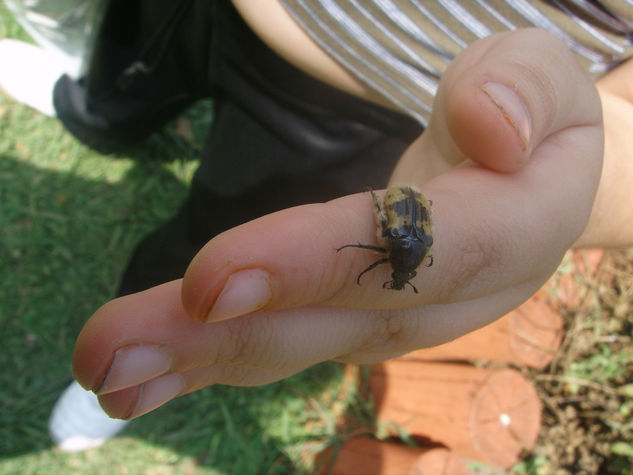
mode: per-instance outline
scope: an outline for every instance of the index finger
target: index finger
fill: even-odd
[[[422,191],[433,203],[434,225],[433,266],[420,269],[413,283],[420,292],[383,289],[383,282],[390,280],[391,269],[386,264],[364,275],[360,287],[356,282],[359,273],[378,258],[371,251],[351,248],[337,254],[336,249],[348,243],[377,243],[373,204],[369,194],[350,195],[327,203],[302,206],[271,214],[228,231],[211,240],[193,260],[184,278],[182,295],[184,308],[193,318],[203,321],[216,321],[256,311],[269,311],[308,305],[326,305],[371,309],[412,307],[433,303],[447,303],[474,299],[533,279],[542,282],[554,271],[565,251],[583,230],[590,211],[601,163],[591,158],[600,156],[600,130],[589,129],[569,137],[569,144],[560,136],[556,146],[546,147],[523,169],[512,175],[500,174],[474,167],[455,169],[431,181]],[[579,160],[584,164],[572,180],[559,180],[571,169],[579,168]]]

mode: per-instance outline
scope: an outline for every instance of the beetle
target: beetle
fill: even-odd
[[[345,248],[353,247],[376,251],[388,255],[370,265],[359,274],[357,280],[358,286],[362,276],[379,265],[389,263],[393,269],[392,280],[384,283],[382,287],[395,290],[403,290],[408,283],[417,294],[417,288],[410,282],[417,274],[416,270],[424,260],[428,259],[427,268],[433,264],[433,258],[431,251],[433,240],[432,234],[433,230],[431,208],[432,202],[426,199],[422,193],[413,186],[395,186],[386,191],[382,208],[377,196],[370,188],[371,196],[373,200],[376,219],[378,227],[377,234],[380,246],[365,244],[347,244],[335,250],[338,252]]]

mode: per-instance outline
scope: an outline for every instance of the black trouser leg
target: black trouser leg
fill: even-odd
[[[384,187],[396,162],[410,142],[422,132],[420,126],[409,118],[345,94],[314,79],[285,62],[260,41],[242,20],[228,1],[207,2],[211,19],[208,37],[194,40],[209,45],[208,57],[195,60],[208,66],[206,90],[214,97],[215,113],[203,155],[188,198],[176,216],[142,241],[136,249],[125,271],[118,294],[122,295],[139,291],[182,276],[191,259],[205,243],[220,232],[265,214],[288,207],[313,202],[320,202],[363,190],[368,186],[376,188]],[[196,71],[200,66],[186,66],[185,70]],[[174,72],[167,68],[167,78]],[[181,31],[190,30],[184,23]],[[202,21],[192,17],[188,21]],[[191,31],[200,31],[193,25]]]

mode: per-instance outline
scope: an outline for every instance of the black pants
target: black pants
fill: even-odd
[[[372,187],[384,187],[396,162],[406,148],[421,132],[421,127],[410,118],[356,98],[321,83],[288,64],[262,43],[243,21],[228,0],[111,0],[87,76],[78,83],[62,77],[55,87],[55,105],[60,119],[78,139],[106,153],[143,139],[194,102],[204,97],[214,97],[215,115],[189,196],[177,216],[144,239],[137,247],[121,280],[119,295],[136,292],[182,276],[190,260],[205,243],[220,232],[270,212],[301,204],[324,201]]]

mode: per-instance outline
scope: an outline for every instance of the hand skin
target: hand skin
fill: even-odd
[[[631,196],[633,185],[633,161],[631,157],[633,146],[633,85],[631,81],[633,74],[633,61],[628,61],[597,82],[603,110],[605,138],[604,164],[600,184],[589,222],[583,234],[574,245],[574,247],[588,247],[621,248],[633,246],[633,204]]]
[[[287,209],[234,228],[212,239],[193,260],[184,279],[109,302],[92,315],[77,339],[74,357],[74,375],[84,387],[96,391],[105,410],[113,417],[134,418],[175,397],[212,384],[249,386],[274,382],[325,360],[371,364],[417,349],[443,343],[487,324],[521,304],[539,288],[555,270],[566,250],[580,238],[589,218],[602,170],[603,134],[600,101],[594,84],[586,78],[563,43],[539,30],[519,30],[478,41],[455,60],[442,80],[429,129],[404,154],[391,181],[417,185],[433,203],[434,224],[433,267],[421,267],[414,282],[420,293],[382,289],[392,270],[384,265],[364,275],[360,286],[355,283],[358,273],[378,258],[372,252],[355,248],[335,252],[343,243],[375,243],[376,226],[370,197],[365,193],[343,197],[330,202]]]

